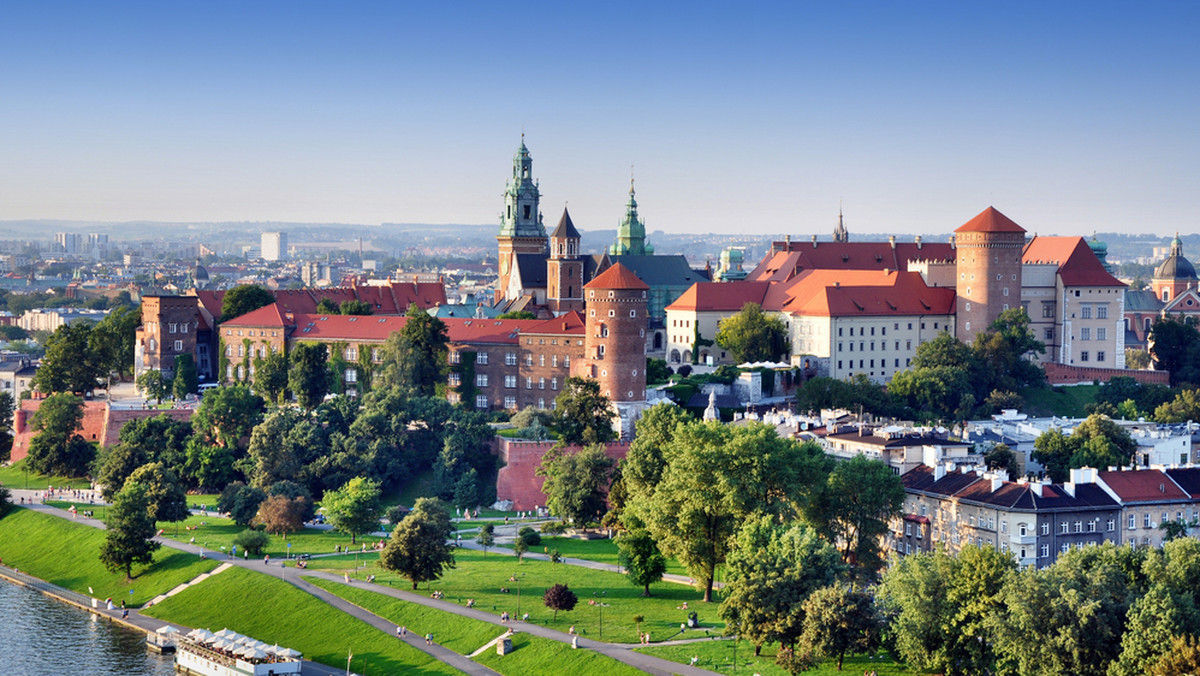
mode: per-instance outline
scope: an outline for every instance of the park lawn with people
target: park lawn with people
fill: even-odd
[[[215,568],[218,564],[210,559],[200,559],[195,555],[163,547],[154,553],[154,562],[148,567],[134,566],[134,579],[127,581],[123,572],[109,572],[99,560],[99,552],[105,537],[104,531],[50,515],[19,508],[0,520],[0,557],[5,565],[82,594],[88,594],[101,599],[112,597],[118,603],[122,600],[136,607],[173,588]]]
[[[46,490],[49,486],[73,489],[89,490],[91,486],[90,480],[86,478],[71,478],[59,476],[48,476],[32,471],[26,473],[25,468],[26,459],[22,459],[8,466],[0,466],[0,485],[13,489]]]
[[[788,672],[774,663],[778,644],[764,644],[760,655],[755,657],[752,643],[743,640],[736,643],[731,640],[715,640],[680,645],[637,648],[636,651],[682,664],[692,664],[692,658],[696,657],[695,667],[725,674],[760,674],[764,676],[788,676]],[[824,660],[815,667],[803,673],[809,676],[831,676],[844,674],[875,673],[879,676],[909,676],[917,673],[896,662],[884,651],[873,655],[846,656],[842,671],[838,672],[836,660]]]
[[[221,495],[217,494],[187,494],[186,498],[189,509],[197,509],[206,508],[213,511]]]
[[[288,583],[264,574],[239,568],[231,568],[183,591],[145,611],[147,615],[186,626],[206,628],[215,631],[228,628],[270,644],[278,644],[303,652],[303,658],[339,668],[346,668],[348,653],[353,652],[350,670],[356,673],[389,674],[458,674],[457,670],[341,611]]]
[[[433,634],[435,642],[463,655],[470,654],[506,631],[504,628],[489,623],[398,599],[367,589],[362,589],[340,583],[307,575],[307,581],[399,626],[405,626],[410,633],[418,635]]]
[[[635,676],[645,672],[591,650],[575,650],[568,644],[525,633],[517,633],[512,636],[513,652],[503,656],[498,655],[495,650],[488,650],[473,659],[478,662],[496,671],[511,676],[558,676],[564,674],[575,676]]]
[[[588,638],[624,643],[638,643],[638,629],[632,618],[637,614],[645,617],[639,630],[650,633],[653,641],[704,636],[704,631],[720,633],[724,626],[718,615],[718,603],[702,604],[702,593],[689,586],[663,582],[651,585],[652,597],[642,597],[642,587],[633,586],[623,574],[530,559],[520,562],[513,556],[458,548],[455,553],[457,567],[445,571],[440,580],[419,585],[418,592],[427,594],[440,590],[445,600],[465,605],[468,599],[474,599],[476,609],[499,614],[506,611],[516,619],[528,612],[532,622],[566,632],[573,624],[578,633]],[[556,583],[566,584],[578,596],[578,603],[572,611],[560,611],[557,615],[543,604],[543,593]],[[410,590],[412,584],[405,578],[381,568],[377,562],[359,570],[358,580],[374,574],[376,583]],[[680,626],[693,611],[698,613],[701,629],[688,631],[680,636]]]
[[[382,539],[377,536],[360,536],[357,543],[352,545],[350,536],[334,530],[306,527],[297,532],[286,535],[269,535],[270,541],[263,553],[274,558],[283,558],[289,555],[289,544],[292,558],[304,553],[311,554],[334,553],[337,547],[361,551],[364,543],[368,552],[372,551],[371,546]],[[159,527],[164,529],[164,536],[211,552],[231,552],[234,539],[247,528],[236,524],[229,518],[217,516],[212,512],[207,516],[193,514],[180,523],[158,523]]]
[[[365,553],[356,553],[332,555],[326,555],[309,559],[305,563],[306,568],[310,570],[321,570],[335,572],[340,574],[344,572],[356,578],[363,577],[358,573],[370,567],[379,559],[379,552],[370,550]]]
[[[583,539],[560,536],[541,535],[541,544],[531,547],[530,552],[545,553],[556,550],[564,557],[586,560],[617,566],[619,553],[616,541],[610,538]],[[687,576],[687,570],[673,558],[668,556],[666,573]],[[512,544],[504,544],[503,547],[512,550]]]

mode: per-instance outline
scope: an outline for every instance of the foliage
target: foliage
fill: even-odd
[[[1192,389],[1186,389],[1179,392],[1173,400],[1167,403],[1163,403],[1154,410],[1154,419],[1161,423],[1177,423],[1200,420],[1200,390]]]
[[[270,542],[269,536],[262,531],[254,529],[246,529],[233,539],[233,545],[254,556],[262,555],[264,551]]]
[[[846,568],[836,550],[812,529],[800,523],[778,524],[770,515],[748,520],[737,533],[734,547],[729,556],[726,596],[720,607],[720,614],[727,624],[726,631],[748,639],[756,645],[756,654],[766,642],[777,642],[785,646],[792,646],[801,635],[805,616],[804,601],[816,590],[834,583]]]
[[[78,434],[83,418],[83,400],[67,392],[61,392],[44,399],[33,417],[32,427],[37,433],[30,441],[26,463],[31,470],[45,474],[59,474],[70,477],[78,477],[86,474],[95,454],[94,447]]]
[[[782,319],[777,316],[764,313],[760,305],[753,303],[746,303],[740,312],[719,322],[716,338],[717,344],[729,351],[735,362],[775,361],[787,351],[787,329]]]
[[[1071,468],[1121,466],[1131,463],[1136,449],[1136,443],[1125,430],[1105,415],[1092,414],[1080,424],[1070,436],[1064,435],[1060,429],[1054,427],[1036,438],[1032,458],[1045,466],[1048,475],[1056,482],[1067,481]]]
[[[609,475],[614,463],[606,454],[604,445],[594,445],[574,450],[559,444],[545,454],[535,474],[546,477],[542,489],[547,498],[547,505],[553,513],[579,527],[586,528],[589,523],[599,520],[605,509]]]
[[[274,404],[281,404],[287,391],[289,376],[289,368],[287,356],[280,350],[270,350],[265,357],[259,357],[256,361],[254,379],[252,385],[253,391],[265,400]]]
[[[269,495],[261,504],[251,524],[258,526],[262,526],[266,532],[276,535],[285,535],[299,531],[303,527],[304,515],[310,508],[305,497],[290,498],[284,495]]]
[[[873,382],[863,374],[859,373],[844,381],[826,377],[819,377],[808,380],[796,390],[796,407],[799,412],[817,412],[823,409],[842,409],[858,411],[861,406],[863,412],[879,416],[895,416],[902,413],[903,405],[897,403],[883,386]]]
[[[263,287],[251,284],[237,285],[226,292],[222,300],[221,321],[228,321],[275,302],[274,296],[270,291]]]
[[[226,486],[217,502],[217,510],[229,514],[234,523],[240,526],[248,526],[257,514],[260,506],[266,498],[266,494],[263,490],[235,481]]]
[[[1117,660],[1111,663],[1107,671],[1110,676],[1141,676],[1145,674],[1148,666],[1158,661],[1163,655],[1175,635],[1194,635],[1200,628],[1200,617],[1191,598],[1175,593],[1162,584],[1154,585],[1131,605],[1128,615],[1128,623],[1121,639],[1121,651]]]
[[[1195,636],[1175,636],[1160,657],[1147,665],[1146,676],[1179,676],[1183,674],[1195,674],[1200,673],[1200,643]]]
[[[532,406],[528,406],[512,415],[510,422],[514,427],[519,429],[530,427],[537,423],[543,426],[548,426],[554,422],[554,415],[552,411],[538,409]]]
[[[190,394],[195,394],[198,390],[198,375],[192,355],[188,354],[182,354],[175,357],[175,368],[172,386],[172,392],[175,398],[180,400],[184,399]]]
[[[987,450],[984,456],[984,463],[988,470],[995,470],[999,469],[1007,472],[1010,479],[1016,480],[1019,475],[1019,464],[1016,454],[1005,444],[1001,443],[993,446]]]
[[[153,522],[177,522],[186,519],[190,514],[187,504],[186,494],[180,484],[177,476],[161,462],[153,462],[141,466],[130,474],[124,485],[139,484],[145,489],[148,513]]]
[[[448,339],[447,326],[443,321],[412,304],[407,311],[407,319],[401,330],[389,336],[383,347],[383,362],[377,378],[379,384],[386,387],[399,387],[408,389],[420,396],[433,396],[447,369]]]
[[[1152,325],[1148,338],[1150,355],[1155,369],[1170,371],[1170,385],[1175,386],[1185,383],[1200,384],[1200,334],[1193,325],[1186,321],[1173,317],[1161,317]]]
[[[13,508],[13,504],[11,498],[11,491],[2,485],[0,485],[0,518],[2,518],[8,514]]]
[[[632,585],[643,587],[643,596],[650,596],[650,585],[662,580],[667,568],[666,559],[659,550],[654,538],[645,529],[637,529],[622,535],[617,541],[619,552],[618,563],[626,569],[626,576]]]
[[[1148,351],[1134,348],[1125,348],[1126,368],[1138,370],[1143,370],[1151,368],[1151,357]]]
[[[713,423],[692,422],[677,427],[668,446],[664,450],[665,468],[654,491],[630,483],[627,510],[649,530],[665,554],[678,558],[705,593],[705,601],[710,601],[714,571],[728,554],[732,535],[742,523],[763,513],[786,519],[799,514],[818,487],[824,483],[827,460],[816,444],[802,444],[776,436],[775,429],[759,423],[735,428]]]
[[[321,427],[294,409],[282,408],[275,410],[253,429],[247,454],[246,473],[251,484],[264,489],[280,481],[301,481],[307,478],[309,465],[325,454],[328,444]]]
[[[827,586],[812,592],[803,604],[803,630],[799,640],[801,652],[817,657],[836,658],[838,670],[842,670],[846,654],[864,653],[874,650],[878,644],[881,623],[871,594],[841,586]]]
[[[454,546],[450,541],[454,530],[445,505],[435,498],[419,498],[414,505],[412,512],[395,526],[390,540],[380,556],[380,564],[384,569],[399,573],[411,581],[413,591],[420,583],[439,579],[445,569],[455,567]]]
[[[311,520],[315,515],[316,508],[311,491],[305,485],[286,480],[281,480],[271,485],[267,492],[267,496],[281,496],[293,500],[301,509],[299,516],[302,523]]]
[[[116,496],[107,513],[105,540],[100,549],[100,561],[112,572],[124,571],[126,578],[131,578],[133,564],[149,564],[153,559],[153,553],[162,545],[152,540],[156,533],[155,523],[149,512],[149,503],[145,487],[136,483],[130,483]]]
[[[7,392],[0,392],[0,464],[8,462],[14,440],[12,433],[12,426],[16,405],[11,393]]]
[[[150,369],[138,376],[136,380],[136,385],[142,392],[145,397],[155,399],[157,404],[161,404],[163,398],[170,393],[171,387],[170,381],[166,379],[161,371],[156,369]]]
[[[500,314],[495,318],[500,319],[533,320],[537,318],[534,313],[527,311],[511,311]]]
[[[672,374],[672,372],[666,361],[661,359],[647,358],[646,363],[646,379],[648,384],[658,384],[667,382]]]
[[[628,492],[651,496],[662,477],[666,464],[664,452],[673,439],[678,426],[694,420],[683,408],[663,402],[648,409],[635,424],[636,434],[621,468],[621,476]]]
[[[806,511],[807,519],[830,541],[836,543],[843,561],[855,568],[859,574],[870,578],[883,564],[880,542],[888,530],[888,522],[898,515],[906,493],[899,479],[884,462],[857,455],[849,460],[837,463],[828,477],[825,485]]]
[[[616,435],[612,425],[616,415],[608,398],[601,395],[598,381],[575,377],[566,378],[562,391],[555,399],[555,425],[563,443],[569,445],[579,445],[603,443],[614,439]]]
[[[318,303],[316,309],[316,314],[325,315],[335,315],[339,314],[339,309],[337,304],[329,297],[322,297]]]
[[[312,411],[323,402],[330,389],[331,374],[327,365],[328,359],[327,346],[323,343],[298,343],[291,351],[288,375],[288,386],[299,404],[308,411]],[[340,377],[339,373],[332,377]]]
[[[232,449],[241,447],[242,439],[248,439],[253,429],[262,419],[265,408],[262,398],[254,394],[243,384],[210,389],[205,395],[192,419],[194,430],[199,437],[208,443]]]
[[[354,543],[358,535],[372,532],[378,528],[381,511],[379,482],[357,476],[338,489],[327,491],[322,500],[322,508],[329,523],[337,530],[350,535]]]
[[[576,594],[570,590],[568,586],[563,584],[556,584],[546,590],[543,596],[544,605],[554,611],[554,619],[556,620],[558,611],[568,611],[573,610],[578,601]]]
[[[92,326],[84,321],[61,325],[45,342],[45,354],[30,384],[37,390],[44,393],[90,393],[96,388],[98,379],[106,372],[98,360],[100,356],[92,350],[89,344]]]
[[[522,526],[518,532],[518,538],[524,542],[529,546],[537,546],[541,544],[541,535],[531,527],[527,526]]]
[[[194,486],[213,489],[227,485],[236,478],[238,473],[235,467],[234,449],[209,444],[194,436],[186,444],[186,461],[184,474]]]
[[[141,309],[129,306],[122,306],[114,309],[91,329],[88,342],[93,358],[95,359],[99,376],[112,373],[122,377],[130,376],[134,371],[136,330],[141,323]]]
[[[495,544],[494,525],[490,523],[485,523],[479,530],[474,541],[481,546],[486,554],[487,549]]]
[[[357,300],[345,300],[340,303],[338,309],[341,315],[363,316],[372,315],[372,306],[365,301]]]

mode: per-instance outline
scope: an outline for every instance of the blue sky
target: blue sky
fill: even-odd
[[[556,222],[566,202],[581,229],[613,228],[622,214],[632,163],[647,229],[679,232],[828,234],[842,202],[850,232],[947,233],[991,204],[1040,234],[1198,231],[1191,199],[1200,183],[1198,4],[1185,3],[638,3],[160,2],[8,2],[0,18],[0,220],[42,218],[92,220],[495,223],[522,128],[533,156],[547,222]]]

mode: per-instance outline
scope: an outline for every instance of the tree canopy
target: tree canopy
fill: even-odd
[[[778,316],[765,314],[760,305],[753,303],[746,303],[740,312],[719,322],[716,340],[719,345],[729,351],[735,362],[775,361],[787,352],[788,341],[787,327]]]
[[[299,404],[308,411],[312,411],[323,402],[330,389],[331,374],[328,367],[328,347],[323,343],[302,343],[295,344],[289,357],[288,386]]]
[[[263,287],[252,284],[237,285],[225,292],[222,302],[221,321],[228,321],[275,302],[275,297],[270,291]]]
[[[383,361],[377,376],[377,384],[384,387],[402,387],[422,396],[434,396],[447,371],[448,340],[448,329],[444,322],[412,304],[408,309],[405,323],[401,330],[389,336],[383,347]]]
[[[107,372],[101,360],[104,354],[93,350],[89,342],[93,326],[86,322],[72,322],[61,326],[45,341],[45,352],[40,365],[31,382],[34,388],[43,393],[70,393],[89,394],[96,388],[99,378]]]
[[[569,377],[564,383],[563,389],[555,399],[555,426],[563,443],[576,445],[601,443],[613,440],[617,436],[612,426],[616,415],[609,399],[600,393],[599,383],[594,380],[575,377]]]
[[[409,579],[415,591],[419,583],[432,581],[440,578],[446,569],[455,567],[454,546],[451,540],[454,529],[444,503],[434,498],[420,498],[415,501],[412,512],[394,527],[391,538],[380,556],[380,563],[383,568],[397,573]]]
[[[382,510],[380,502],[381,493],[377,482],[357,476],[338,489],[327,491],[321,502],[324,513],[330,524],[337,530],[352,536],[352,542],[356,542],[357,536],[377,530]]]
[[[152,540],[156,533],[156,525],[149,511],[149,502],[144,485],[131,483],[116,495],[107,512],[105,539],[100,551],[100,560],[111,572],[124,571],[127,579],[132,577],[132,567],[136,564],[148,564],[152,562],[154,552],[162,545]]]
[[[547,504],[553,514],[572,523],[577,527],[586,528],[589,523],[600,520],[604,513],[610,472],[615,462],[605,454],[605,447],[601,445],[588,446],[581,449],[573,449],[560,444],[547,452],[536,472],[546,478],[542,488],[547,498]]]
[[[86,474],[95,455],[94,447],[78,433],[83,419],[83,400],[67,392],[60,392],[44,399],[33,417],[32,427],[37,433],[30,442],[26,461],[31,470],[44,474],[74,477],[80,477]]]

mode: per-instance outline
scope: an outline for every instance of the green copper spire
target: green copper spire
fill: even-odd
[[[645,225],[638,215],[635,194],[634,180],[631,175],[631,182],[625,217],[621,222],[618,229],[617,240],[610,248],[610,253],[616,255],[643,255],[647,253],[645,243]]]
[[[521,143],[513,161],[513,177],[507,182],[505,194],[505,210],[501,215],[500,237],[547,237],[539,207],[540,195],[537,183],[532,179],[532,161],[522,133]]]

